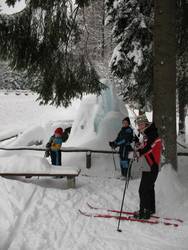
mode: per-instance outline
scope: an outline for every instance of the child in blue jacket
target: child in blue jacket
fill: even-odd
[[[114,141],[110,142],[109,143],[110,147],[114,148],[119,147],[120,162],[121,172],[122,176],[126,177],[127,175],[129,165],[129,161],[130,161],[128,156],[130,151],[133,151],[131,144],[133,141],[133,130],[130,126],[130,121],[129,117],[127,117],[123,119],[122,124],[123,125],[117,137]],[[131,171],[129,168],[129,178],[131,174]]]
[[[61,153],[60,149],[63,142],[63,129],[59,127],[54,131],[54,135],[51,136],[49,141],[46,145],[46,154],[45,152],[46,157],[51,156],[51,161],[52,165],[57,165],[55,166],[61,165]]]

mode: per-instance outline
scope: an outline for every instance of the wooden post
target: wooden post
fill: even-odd
[[[75,188],[76,185],[75,176],[67,176],[67,187],[70,188]]]
[[[91,168],[91,151],[87,151],[86,154],[86,168],[89,169]]]

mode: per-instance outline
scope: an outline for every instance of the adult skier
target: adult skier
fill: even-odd
[[[141,180],[139,188],[140,206],[139,211],[135,212],[134,217],[140,219],[149,219],[151,215],[156,212],[155,201],[155,189],[154,191],[155,182],[157,178],[159,170],[160,160],[162,148],[162,144],[161,140],[158,135],[157,129],[154,123],[149,123],[149,122],[145,114],[138,116],[136,121],[137,123],[139,132],[143,135],[143,143],[141,143],[137,149],[140,159],[141,164],[142,174]]]

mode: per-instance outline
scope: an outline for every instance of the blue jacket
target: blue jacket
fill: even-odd
[[[46,148],[52,150],[52,151],[56,151],[60,150],[61,146],[63,142],[63,138],[61,137],[55,137],[54,135],[52,136],[51,137],[49,141],[46,145]]]
[[[130,127],[122,127],[115,141],[116,146],[119,146],[119,150],[120,158],[121,160],[125,160],[128,159],[128,153],[133,150],[131,144],[133,141],[133,129]]]

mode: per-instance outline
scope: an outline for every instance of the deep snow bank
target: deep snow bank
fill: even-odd
[[[43,127],[39,126],[34,126],[27,129],[21,134],[19,136],[15,141],[10,144],[12,146],[10,147],[21,146],[30,146],[34,145],[38,143],[42,143],[45,137],[45,131]]]
[[[182,184],[178,175],[179,174],[175,172],[170,165],[164,165],[157,179],[156,184],[157,201],[158,211],[159,211],[161,215],[165,215],[181,217],[183,213],[184,218],[188,219],[188,214],[184,211],[188,211],[188,196],[186,187]]]

